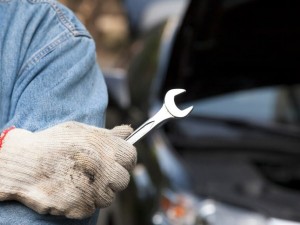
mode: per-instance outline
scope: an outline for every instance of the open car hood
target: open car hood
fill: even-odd
[[[181,101],[203,98],[228,92],[256,87],[283,84],[291,84],[300,83],[300,69],[298,61],[300,54],[300,21],[299,16],[300,6],[297,1],[261,0],[222,0],[218,1],[204,0],[192,0],[187,10],[184,18],[175,38],[163,87],[160,94],[162,98],[168,89],[181,87],[186,89],[189,94],[182,96]]]

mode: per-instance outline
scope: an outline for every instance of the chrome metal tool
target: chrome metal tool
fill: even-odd
[[[174,100],[175,96],[176,96],[186,91],[183,89],[170,89],[166,94],[164,99],[164,103],[160,110],[152,117],[149,119],[138,128],[129,136],[125,139],[128,142],[132,144],[136,143],[136,142],[144,136],[154,128],[162,124],[171,119],[180,118],[182,118],[186,116],[192,111],[193,107],[194,106],[191,106],[183,110],[179,109],[176,105]]]

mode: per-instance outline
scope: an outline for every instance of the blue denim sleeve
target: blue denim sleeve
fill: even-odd
[[[107,92],[104,80],[96,58],[94,42],[84,28],[70,11],[55,1],[47,0],[0,0],[0,86],[0,130],[13,125],[17,127],[33,131],[38,131],[62,122],[72,120],[100,127],[104,126],[105,114],[107,103]],[[20,203],[13,201],[0,202],[0,224],[11,225],[19,224],[26,225],[90,225],[95,224],[97,219],[97,212],[90,218],[82,220],[71,220],[64,217],[38,214]]]
[[[96,61],[94,44],[91,39],[84,37],[74,37],[68,33],[64,33],[54,41],[59,44],[45,56],[36,55],[38,62],[33,65],[28,65],[21,74],[17,81],[11,98],[10,119],[5,127],[12,125],[17,127],[35,131],[46,128],[65,121],[73,120],[97,126],[104,126],[104,117],[107,104],[107,94],[104,80]],[[53,42],[40,51],[43,53]]]

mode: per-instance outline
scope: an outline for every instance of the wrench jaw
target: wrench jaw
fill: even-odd
[[[182,116],[179,118],[184,117],[191,113],[193,109],[193,106],[191,106],[187,108],[183,110],[181,110],[182,115],[181,113]]]
[[[176,96],[187,91],[184,89],[171,89],[166,93],[164,101],[165,106],[169,113],[173,115],[175,119],[176,118],[181,118],[186,116],[193,110],[193,106],[191,106],[183,110],[179,109],[176,105],[174,99],[175,101],[175,96]]]

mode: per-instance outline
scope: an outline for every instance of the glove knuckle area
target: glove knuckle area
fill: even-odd
[[[120,137],[118,138],[124,139],[130,135],[133,131],[133,129],[128,125],[120,125],[122,126],[117,126],[110,130],[110,132],[113,136]]]
[[[85,124],[79,122],[73,121],[68,121],[64,122],[60,124],[55,126],[56,127],[58,127],[68,129],[83,129],[85,128]]]
[[[100,128],[83,123],[78,122],[74,121],[68,121],[56,125],[42,131],[41,131],[37,133],[46,134],[50,134],[56,136],[62,136],[63,138],[72,139],[74,140],[75,138],[81,140],[87,137],[98,135],[99,137],[98,133],[102,134],[106,132],[106,130],[102,128]]]
[[[83,128],[82,124],[79,123],[75,121],[68,121],[66,122],[60,123],[43,130],[42,130],[36,133],[39,134],[62,134],[66,132],[70,133],[74,133],[74,131],[78,131],[78,130]]]

